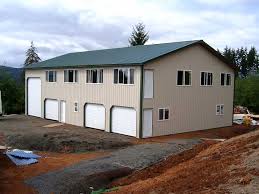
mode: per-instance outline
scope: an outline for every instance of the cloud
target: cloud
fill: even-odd
[[[236,47],[254,45],[259,47],[259,42],[257,37],[258,31],[258,16],[257,11],[249,8],[254,7],[259,3],[252,0],[235,0],[225,1],[220,4],[216,1],[193,0],[188,2],[183,2],[179,0],[172,1],[138,0],[125,1],[115,0],[106,1],[100,0],[43,0],[16,0],[10,1],[6,0],[2,0],[0,4],[0,13],[1,11],[0,26],[0,63],[5,60],[10,66],[21,66],[25,59],[25,53],[29,46],[32,39],[38,49],[40,57],[44,60],[64,53],[106,48],[128,46],[128,38],[132,30],[132,26],[138,22],[143,22],[150,35],[150,39],[147,44],[176,41],[195,39],[203,39],[216,48],[222,49],[225,45]]]

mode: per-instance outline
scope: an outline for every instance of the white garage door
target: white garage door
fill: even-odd
[[[112,118],[111,120],[112,124],[112,132],[123,134],[136,137],[136,112],[133,108],[119,107],[113,107],[112,110],[111,114]]]
[[[45,118],[48,119],[54,120],[58,121],[59,119],[59,111],[58,100],[50,99],[46,99],[45,102]]]
[[[28,106],[27,104],[28,115],[39,117],[41,117],[41,82],[40,78],[28,78],[27,86],[28,94]]]
[[[93,104],[86,104],[85,109],[85,126],[87,127],[99,129],[104,130],[105,128],[105,109],[103,105]]]

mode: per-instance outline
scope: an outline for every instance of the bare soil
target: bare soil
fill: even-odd
[[[169,141],[173,139],[198,139],[202,138],[215,139],[227,139],[240,135],[250,132],[255,130],[256,127],[255,126],[251,126],[239,125],[234,124],[233,126],[217,128],[212,129],[202,130],[190,132],[176,134],[163,136],[153,137],[144,139],[136,140],[137,141],[140,143],[142,142],[146,143],[147,142],[165,142]]]
[[[175,156],[170,157],[159,163],[140,171],[136,171],[127,177],[114,181],[110,187],[122,186],[116,193],[166,193],[170,192],[181,193],[211,193],[230,192],[237,193],[241,191],[256,191],[257,187],[254,185],[259,185],[258,158],[259,158],[258,147],[258,132],[254,133],[250,133],[241,137],[239,135],[253,131],[254,128],[238,125],[227,127],[166,136],[143,139],[138,139],[117,134],[102,132],[104,131],[69,125],[56,125],[57,122],[21,115],[14,115],[0,118],[0,145],[7,145],[16,148],[34,150],[42,150],[38,152],[42,157],[37,164],[21,167],[16,166],[4,155],[0,153],[0,193],[36,193],[32,188],[24,184],[24,180],[39,175],[66,167],[79,162],[85,159],[91,159],[108,154],[112,149],[116,149],[136,144],[166,142],[176,139],[194,139],[198,138],[227,139],[237,136],[236,138],[220,143],[215,144],[215,141],[206,141],[190,150],[181,153]],[[120,169],[117,171],[110,171],[103,174],[98,174],[88,177],[91,181],[86,180],[67,191],[70,192],[77,191],[77,188],[90,186],[100,184],[95,181],[96,177],[102,177],[106,185],[116,177],[124,176],[129,173],[129,169]],[[91,150],[107,150],[103,151],[84,153],[70,153],[73,152],[84,152]]]
[[[135,172],[128,176],[112,182],[110,186],[111,187],[126,185],[128,185],[140,180],[144,180],[148,178],[153,178],[163,173],[169,169],[181,163],[189,160],[196,156],[197,154],[206,149],[210,146],[217,143],[219,143],[215,141],[206,141],[202,143],[195,146],[191,149],[186,151],[181,152],[181,153],[167,158],[163,161],[152,166],[139,171],[135,171]]]
[[[111,187],[120,186],[119,190],[110,193],[196,193],[259,193],[259,130],[244,135],[238,136],[220,143],[214,144],[211,142],[196,146],[191,150],[181,153],[177,156],[167,158],[166,160],[153,166],[147,168],[143,170],[135,172],[129,176],[115,181],[111,185]]]
[[[186,139],[209,138],[225,138],[227,139],[253,130],[253,128],[240,125],[236,125],[228,127],[218,128],[178,134],[172,135],[140,139],[123,135],[101,131],[96,129],[87,128],[65,124],[63,125],[54,121],[47,120],[39,118],[22,115],[11,115],[13,116],[0,117],[0,145],[7,145],[15,148],[33,150],[41,151],[60,152],[65,153],[80,152],[100,150],[108,150],[122,148],[135,144],[139,144],[157,142],[165,142],[174,139]]]
[[[76,154],[70,153],[71,154],[63,153],[39,152],[37,153],[43,157],[40,158],[38,163],[26,166],[22,166],[18,167],[10,161],[8,157],[2,153],[0,153],[0,173],[1,171],[0,180],[0,194],[33,193],[37,193],[33,189],[25,184],[24,180],[41,174],[55,170],[61,169],[65,167],[79,162],[82,160],[92,159],[103,156],[109,154],[105,152],[85,153]]]
[[[33,150],[42,151],[61,152],[65,153],[72,152],[80,152],[100,150],[108,150],[120,148],[132,145],[135,138],[118,134],[105,132],[100,130],[94,129],[75,126],[66,124],[62,125],[54,121],[47,120],[39,118],[22,115],[11,115],[13,116],[0,117],[0,145],[5,145],[10,146],[15,148]],[[1,136],[5,138],[5,142],[1,140]]]

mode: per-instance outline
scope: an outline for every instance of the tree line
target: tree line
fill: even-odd
[[[235,67],[236,65],[236,70],[235,72],[237,77],[244,78],[245,78],[250,75],[253,75],[258,73],[259,65],[259,56],[257,51],[255,47],[252,46],[249,50],[247,47],[243,47],[235,49],[230,47],[226,46],[222,52],[218,51],[219,52],[226,58],[229,63],[234,65]]]
[[[20,73],[20,76],[16,79],[9,73],[11,72],[6,71],[2,68],[0,72],[0,89],[2,92],[2,102],[3,110],[4,114],[19,114],[24,113],[25,107],[25,72],[24,67]],[[32,41],[30,47],[26,52],[26,58],[24,64],[24,66],[41,61],[41,60],[37,53],[37,48],[35,47],[33,42]]]
[[[255,47],[248,48],[244,47],[238,48],[237,49],[226,46],[222,51],[218,50],[218,52],[226,58],[228,62],[236,67],[235,70],[235,96],[234,101],[235,105],[240,105],[247,106],[251,111],[259,112],[259,55]],[[17,113],[23,113],[24,111],[24,69],[21,75],[20,81],[15,81],[8,73],[4,72],[0,72],[0,89],[2,92],[3,109],[6,114]],[[144,45],[149,39],[149,32],[145,30],[145,26],[143,23],[139,23],[133,26],[132,32],[128,40],[129,46],[133,46]],[[30,47],[26,52],[26,58],[24,62],[24,66],[41,61],[41,59],[37,53],[37,50],[32,41]]]
[[[251,111],[259,113],[259,54],[255,47],[247,48],[248,47],[243,47],[235,49],[230,47],[226,46],[222,52],[219,51],[227,60],[230,64],[232,64],[236,67],[235,70],[236,79],[235,80],[235,88],[234,105],[241,105],[247,107]]]

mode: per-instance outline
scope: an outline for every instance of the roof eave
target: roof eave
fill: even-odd
[[[161,55],[157,57],[155,57],[144,62],[143,64],[145,64],[157,59],[161,57],[169,55],[173,53],[175,53],[186,48],[188,48],[194,45],[195,44],[196,44],[202,41],[203,40],[198,40],[195,42],[190,44],[183,47],[181,47],[172,51],[169,52]]]
[[[236,70],[237,67],[233,64],[229,63],[227,59],[212,47],[205,42],[204,41],[200,41],[199,44],[201,44],[203,46],[213,54],[215,55],[213,56],[215,56],[227,65],[234,70]]]
[[[204,47],[220,60],[226,64],[227,65],[234,70],[236,70],[237,67],[234,65],[229,63],[226,58],[222,55],[209,45],[205,42],[202,40],[198,40],[198,41],[193,43],[177,49],[173,51],[166,53],[157,57],[151,59],[144,62],[143,64],[146,64],[161,57],[174,53],[175,53],[181,50],[191,47],[195,45],[199,45],[198,44],[203,46]]]
[[[145,64],[142,63],[127,63],[123,64],[103,64],[87,65],[76,65],[78,66],[73,65],[61,66],[45,67],[25,67],[25,70],[33,70],[50,69],[69,69],[86,68],[99,68],[110,67],[127,66],[141,66]]]

